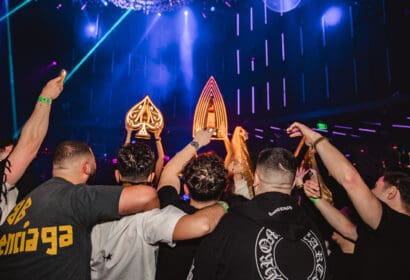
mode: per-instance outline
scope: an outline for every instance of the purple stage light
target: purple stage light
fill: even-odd
[[[376,130],[372,129],[360,128],[358,128],[359,131],[372,133],[376,133]]]
[[[215,11],[215,7],[213,6],[211,6],[210,11],[213,12]]]
[[[56,10],[57,8],[58,10],[62,8],[62,4],[60,3],[56,6]]]
[[[336,7],[331,7],[333,8],[328,9],[322,17],[323,22],[327,25],[329,26],[336,25],[340,20],[342,15],[341,10],[340,8]]]
[[[258,128],[253,129],[258,132],[262,132],[263,134],[264,130],[259,128]]]
[[[56,66],[58,64],[57,61],[52,61],[51,66]]]
[[[336,125],[333,126],[336,128],[345,129],[352,130],[353,128],[348,126]]]
[[[281,128],[273,126],[270,126],[270,129],[279,131],[283,130]]]
[[[404,128],[409,129],[410,127],[410,125],[395,124],[392,124],[392,127],[397,128]]]
[[[346,133],[335,131],[333,131],[332,134],[337,135],[346,136]]]
[[[231,4],[227,1],[224,2],[227,7],[231,7]]]
[[[118,159],[117,158],[113,158],[112,161],[113,164],[117,164],[118,163]]]
[[[264,137],[259,135],[255,135],[255,138],[262,139],[264,139]]]
[[[185,16],[188,16],[188,10],[185,10],[184,13]]]
[[[81,6],[81,10],[83,10],[87,7],[87,3],[85,3]]]

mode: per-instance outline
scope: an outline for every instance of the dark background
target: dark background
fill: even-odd
[[[298,142],[287,137],[283,130],[294,120],[302,121],[313,127],[319,122],[327,124],[328,130],[323,132],[359,169],[371,185],[384,166],[408,162],[410,130],[396,125],[410,126],[409,42],[409,1],[334,1],[320,0],[302,1],[296,9],[282,14],[268,9],[265,16],[263,0],[245,1],[233,1],[193,1],[189,6],[188,25],[184,25],[183,7],[163,13],[160,17],[155,13],[132,12],[106,39],[66,83],[64,92],[53,104],[49,131],[35,164],[42,180],[50,176],[50,156],[56,144],[65,139],[86,140],[93,148],[98,159],[100,182],[111,180],[112,161],[118,148],[125,140],[124,118],[127,111],[148,93],[165,117],[165,127],[162,137],[166,154],[171,156],[191,140],[193,116],[197,100],[206,82],[212,74],[219,84],[227,109],[230,134],[238,124],[249,132],[249,147],[253,158],[261,148],[268,146],[282,146],[294,151]],[[55,0],[38,0],[30,3],[9,17],[11,42],[7,38],[7,20],[0,21],[0,137],[12,136],[14,132],[10,94],[9,51],[8,43],[11,43],[16,97],[17,128],[21,127],[29,116],[43,85],[63,68],[70,72],[125,11],[109,3],[106,7],[101,1]],[[326,42],[324,46],[321,19],[326,10],[334,6],[341,9],[340,22],[333,26],[325,26]],[[208,149],[214,149],[224,156],[223,143],[213,141]],[[86,25],[98,22],[98,27],[92,36],[86,34]],[[23,1],[10,0],[8,6],[10,11]],[[0,15],[6,14],[5,1],[0,3]],[[240,74],[237,68],[237,49],[240,54]],[[282,33],[284,40],[285,59],[282,58]],[[188,34],[191,40],[184,46],[184,35]],[[268,66],[265,55],[265,40],[268,47]],[[235,33],[239,16],[239,36]],[[286,89],[286,105],[284,101],[284,82]],[[267,96],[267,83],[269,83],[269,103]],[[184,64],[186,57],[193,63]],[[55,59],[57,66],[50,65]],[[182,46],[190,47],[181,51]]]

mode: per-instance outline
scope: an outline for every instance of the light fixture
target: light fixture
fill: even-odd
[[[148,14],[151,13],[160,13],[168,11],[174,10],[180,7],[188,4],[194,0],[107,0],[116,6],[125,9],[131,9],[144,12]]]

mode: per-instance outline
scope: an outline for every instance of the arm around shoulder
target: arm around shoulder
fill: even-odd
[[[119,215],[127,215],[145,211],[150,210],[155,208],[159,208],[159,202],[156,190],[153,187],[142,185],[135,186],[125,187],[122,192],[120,196],[119,207]]]

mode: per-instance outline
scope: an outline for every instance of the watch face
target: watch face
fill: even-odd
[[[195,141],[191,141],[193,142],[190,142],[190,145],[194,147],[196,149],[200,148],[199,147],[199,143]]]

